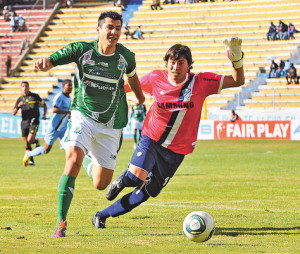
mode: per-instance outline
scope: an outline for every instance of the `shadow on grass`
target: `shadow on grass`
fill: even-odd
[[[271,227],[263,227],[261,228],[216,228],[215,233],[215,235],[237,236],[242,235],[271,235],[290,234],[300,234],[300,231],[296,232],[292,232],[290,231],[300,230],[300,227],[275,228]]]

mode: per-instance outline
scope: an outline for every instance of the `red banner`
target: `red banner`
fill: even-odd
[[[291,121],[240,121],[235,123],[228,121],[214,121],[214,139],[251,139],[284,140],[291,140]]]

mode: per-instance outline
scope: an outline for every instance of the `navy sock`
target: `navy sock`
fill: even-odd
[[[145,189],[145,187],[144,186],[141,190],[136,188],[133,192],[127,194],[122,197],[114,203],[105,209],[97,213],[97,216],[99,216],[103,219],[105,219],[111,216],[112,217],[116,217],[127,213],[144,202],[150,197],[147,193]]]
[[[143,183],[143,181],[137,177],[128,170],[127,170],[123,172],[122,177],[122,183],[127,187],[136,187]]]

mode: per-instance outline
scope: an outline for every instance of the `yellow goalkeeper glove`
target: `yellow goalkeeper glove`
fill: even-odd
[[[244,53],[241,50],[242,39],[232,37],[229,39],[224,40],[224,44],[227,49],[227,55],[228,57],[231,61],[233,65],[233,68],[237,69],[242,67],[243,65],[243,57]]]

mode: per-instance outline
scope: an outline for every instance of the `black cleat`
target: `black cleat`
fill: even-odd
[[[38,139],[37,138],[35,142],[36,148],[41,146],[40,145],[40,144]]]
[[[122,175],[119,176],[119,177],[112,182],[108,188],[106,195],[106,198],[111,201],[115,199],[118,195],[125,187],[123,183],[122,182]]]
[[[106,228],[105,223],[106,219],[103,219],[99,216],[97,216],[98,211],[94,216],[92,220],[92,224],[97,228]]]

